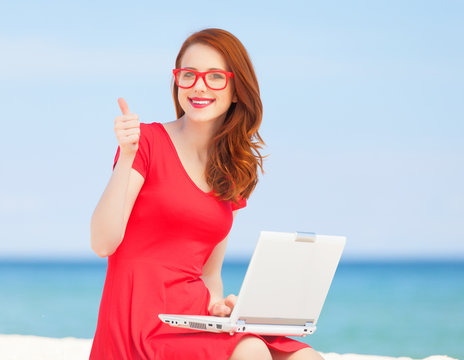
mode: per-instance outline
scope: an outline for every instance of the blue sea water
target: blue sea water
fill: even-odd
[[[444,354],[464,360],[464,262],[394,262],[388,263],[346,262],[341,263],[336,273],[318,323],[318,329],[314,335],[299,339],[308,343],[319,351],[326,352],[372,354],[391,356],[406,356],[421,358],[435,354]],[[95,332],[99,304],[106,272],[106,260],[96,262],[18,261],[4,261],[0,262],[0,334],[22,334],[52,337],[69,337],[92,338]],[[238,293],[247,266],[247,262],[227,262],[223,268],[224,294]]]

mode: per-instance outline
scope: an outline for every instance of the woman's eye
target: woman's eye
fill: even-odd
[[[223,79],[225,78],[224,74],[220,73],[211,73],[212,77],[217,80],[218,79]]]
[[[195,77],[195,74],[192,72],[183,72],[183,75],[182,75],[184,78]]]

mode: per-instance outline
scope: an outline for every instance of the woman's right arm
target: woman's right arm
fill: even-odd
[[[91,247],[96,254],[101,257],[105,257],[114,253],[122,241],[127,223],[129,217],[136,199],[144,182],[144,177],[131,167],[137,151],[140,134],[140,124],[137,115],[130,113],[126,103],[123,99],[117,99],[123,114],[115,119],[115,131],[120,149],[120,155],[109,182],[100,199],[92,216],[91,223]]]
[[[132,165],[133,159],[121,157],[118,161],[109,182],[96,207],[91,220],[91,246],[93,250],[98,256],[103,257],[113,254],[122,241],[127,223],[129,217],[138,194],[144,182],[144,178],[136,170],[132,169]]]

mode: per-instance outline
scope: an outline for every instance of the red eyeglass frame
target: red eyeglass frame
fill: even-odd
[[[226,88],[227,87],[229,78],[233,78],[234,76],[232,72],[225,71],[219,70],[215,70],[203,72],[195,71],[197,70],[187,69],[182,68],[180,69],[173,69],[173,72],[176,84],[179,88],[186,89],[192,88],[197,82],[200,77],[202,78],[205,85],[207,87],[212,90],[222,90]],[[217,72],[221,73],[225,75],[226,75],[226,82],[224,87],[219,89],[215,89],[210,87],[207,82],[205,76],[210,73],[215,73]],[[195,80],[192,85],[188,87],[180,86],[178,82],[177,76],[178,75],[176,74],[181,71],[188,71],[194,73],[196,76]]]

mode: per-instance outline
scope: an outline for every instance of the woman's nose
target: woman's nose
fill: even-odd
[[[207,89],[204,78],[200,76],[197,81],[194,87],[195,90],[199,90],[204,91]]]

